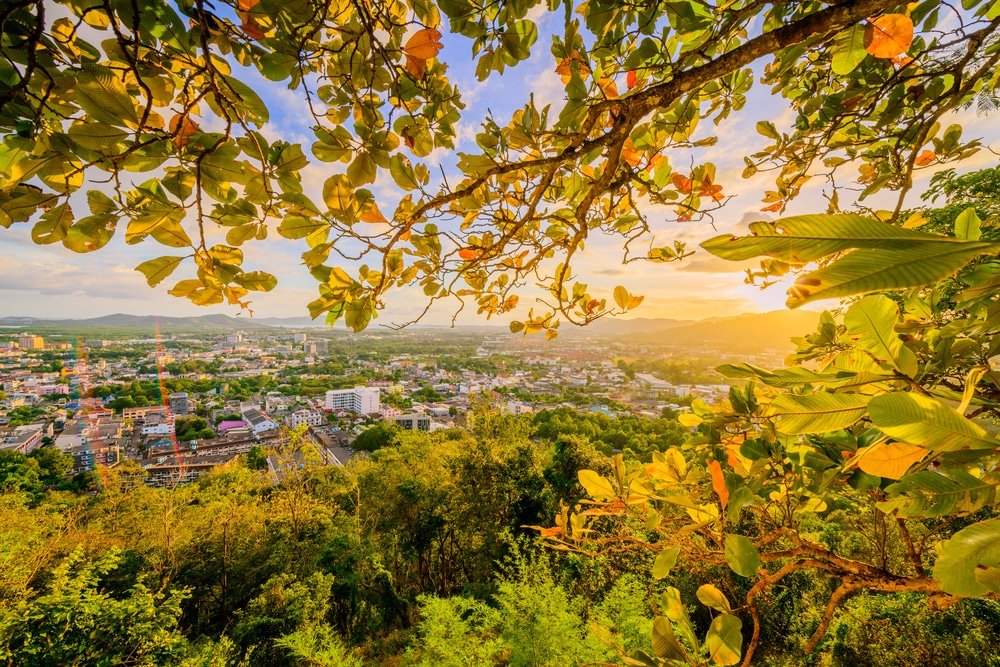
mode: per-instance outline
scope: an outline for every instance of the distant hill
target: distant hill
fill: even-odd
[[[678,327],[694,324],[698,320],[680,320],[665,318],[638,318],[626,319],[610,317],[604,317],[584,327],[573,326],[564,323],[559,329],[560,337],[579,333],[591,335],[608,335],[619,336],[642,335],[661,332],[669,328]]]
[[[817,327],[819,312],[796,310],[778,310],[759,314],[744,314],[731,317],[711,318],[679,326],[664,326],[657,330],[642,333],[643,337],[651,337],[663,342],[695,347],[713,347],[734,351],[759,351],[769,349],[785,350],[792,348],[791,337],[804,335],[813,331]],[[629,337],[634,343],[638,334]]]
[[[8,317],[0,318],[0,326],[36,329],[40,331],[44,329],[117,329],[150,332],[155,331],[158,323],[161,331],[174,333],[189,332],[205,332],[229,330],[274,330],[270,326],[248,318],[237,318],[221,314],[212,314],[201,316],[187,317],[143,316],[118,313],[94,318],[80,319],[42,319],[27,317]]]

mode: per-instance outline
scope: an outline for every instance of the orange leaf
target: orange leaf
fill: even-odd
[[[252,39],[257,40],[263,39],[265,35],[263,31],[262,31],[254,18],[251,16],[245,20],[241,26],[241,28],[246,35]]]
[[[437,56],[442,47],[440,40],[442,35],[439,31],[433,28],[426,28],[416,32],[403,47],[403,52],[406,57],[406,68],[415,79],[422,79],[425,73],[427,62]]]
[[[364,212],[359,215],[359,219],[364,222],[373,223],[387,223],[389,222],[374,202],[371,202],[366,208]]]
[[[245,12],[248,12],[258,5],[260,0],[238,0],[238,10]]]
[[[676,173],[671,176],[671,180],[676,189],[683,194],[690,194],[692,189],[692,184],[690,179],[678,173]]]
[[[470,248],[461,248],[458,253],[461,259],[468,261],[476,259],[481,254],[478,250]]]
[[[582,79],[585,78],[590,74],[590,69],[585,63],[582,57],[578,51],[574,50],[559,63],[555,69],[556,73],[561,75],[561,78],[564,85],[568,83],[572,77],[572,73],[573,69],[572,65],[574,61],[577,63],[578,71]]]
[[[713,489],[718,496],[722,507],[725,508],[728,502],[729,493],[726,486],[720,463],[717,461],[708,461],[707,466],[711,474],[712,484]]]
[[[598,84],[601,88],[608,99],[613,99],[618,97],[617,85],[613,79],[606,77],[598,80]]]
[[[778,212],[782,209],[784,205],[784,201],[779,201],[759,209],[762,211],[774,212]]]
[[[189,143],[189,139],[197,131],[199,126],[186,115],[176,114],[171,118],[169,125],[169,130],[173,136],[173,142],[178,148],[182,148]]]
[[[865,37],[865,48],[868,53],[879,58],[893,58],[905,52],[911,45],[914,34],[914,25],[912,20],[904,14],[887,14],[873,19],[866,28]]]
[[[543,528],[539,529],[539,533],[541,537],[552,537],[558,535],[562,533],[562,529],[556,525],[555,527]]]
[[[627,138],[623,144],[621,152],[621,158],[634,167],[638,165],[642,158],[642,154],[636,147],[630,138]]]
[[[924,150],[916,158],[914,163],[918,166],[925,166],[930,164],[935,161],[936,157],[936,152],[929,150]]]
[[[637,75],[635,70],[629,70],[627,74],[627,88],[630,90],[634,88],[637,84]]]

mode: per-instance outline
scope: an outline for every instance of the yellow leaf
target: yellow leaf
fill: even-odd
[[[918,211],[911,214],[902,224],[902,228],[909,229],[917,228],[926,224],[930,220]]]
[[[892,479],[899,479],[904,475],[911,465],[924,457],[928,450],[919,446],[896,442],[897,443],[879,443],[860,449],[853,459],[861,470],[872,475]]]

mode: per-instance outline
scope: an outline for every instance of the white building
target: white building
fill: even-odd
[[[315,410],[299,409],[290,414],[285,417],[285,421],[286,425],[292,428],[296,428],[304,424],[313,427],[317,427],[323,424],[323,416],[320,412]]]
[[[378,413],[380,409],[380,394],[378,388],[362,387],[358,386],[352,389],[332,390],[326,392],[326,409],[333,411],[342,410],[362,414],[371,414]]]
[[[249,426],[254,434],[258,434],[267,431],[277,429],[280,425],[272,419],[266,414],[260,410],[255,408],[251,408],[242,412],[243,419]]]

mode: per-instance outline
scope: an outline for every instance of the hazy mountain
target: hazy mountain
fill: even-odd
[[[582,328],[566,325],[560,328],[560,338],[569,338],[579,335],[594,335],[627,339],[631,341],[669,342],[687,346],[716,347],[739,351],[757,351],[769,348],[790,348],[789,338],[807,333],[815,328],[818,317],[816,312],[780,310],[761,314],[746,314],[697,320],[681,320],[662,318],[644,318],[626,319],[604,318]],[[239,318],[221,314],[214,314],[192,317],[138,316],[121,313],[86,319],[51,320],[28,317],[0,317],[0,326],[41,331],[49,329],[119,329],[153,333],[159,321],[160,331],[168,333],[238,331],[276,332],[277,327],[298,328],[314,327],[318,324],[307,317],[289,317]],[[433,331],[491,334],[501,329],[460,325],[457,329],[428,326],[405,328],[402,333],[411,335]],[[391,330],[374,327],[368,333],[393,334]]]
[[[667,326],[641,334],[649,338],[685,346],[712,347],[735,351],[756,351],[768,349],[788,349],[792,347],[789,339],[794,336],[800,336],[811,332],[817,327],[819,312],[799,310],[778,310],[764,313],[711,318],[679,326]],[[638,334],[630,336],[633,341]]]
[[[121,329],[154,332],[158,324],[162,332],[199,332],[229,330],[272,330],[274,328],[247,318],[237,318],[221,314],[214,314],[192,317],[143,316],[118,313],[99,317],[83,319],[42,319],[26,317],[8,317],[0,318],[0,326],[39,329],[63,328],[80,329]]]

